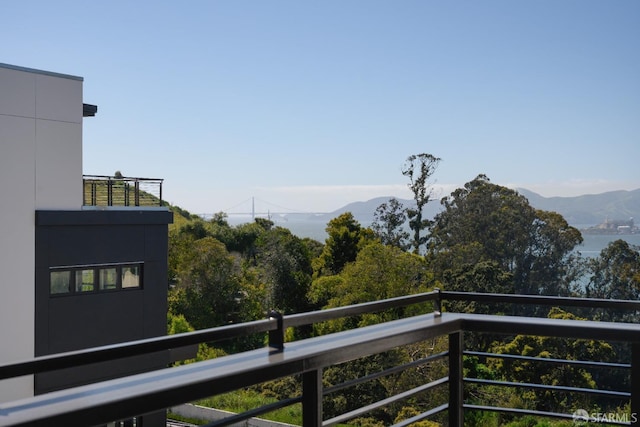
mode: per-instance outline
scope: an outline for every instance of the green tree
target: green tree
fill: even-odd
[[[408,253],[394,247],[383,245],[377,241],[366,246],[359,252],[356,261],[348,264],[339,275],[326,278],[322,280],[318,279],[313,283],[310,293],[328,301],[324,308],[331,308],[424,292],[432,288],[434,284],[432,275],[423,257]],[[364,326],[371,324],[394,319],[407,314],[415,314],[430,309],[431,305],[427,306],[412,307],[396,309],[381,313],[372,313],[348,319],[340,319],[318,326],[318,331],[324,333]]]
[[[377,240],[360,249],[354,262],[348,263],[339,275],[325,276],[315,280],[309,293],[310,297],[322,301],[327,301],[325,308],[337,307],[418,293],[427,291],[434,286],[433,277],[428,269],[424,257],[403,251],[396,247],[384,245]],[[433,364],[428,369],[421,367],[412,371],[378,379],[333,394],[324,402],[327,416],[339,414],[422,384],[431,379]],[[325,386],[335,385],[417,359],[434,352],[433,341],[404,346],[395,350],[355,360],[326,369],[324,377]],[[427,303],[330,321],[323,324],[315,325],[315,330],[318,335],[350,329],[431,311],[431,304]],[[376,412],[372,415],[384,425],[391,425],[402,407],[397,404]],[[432,403],[430,395],[415,399],[415,403],[419,408],[426,402]],[[437,370],[440,376],[446,375],[446,368]],[[435,352],[444,350],[440,347]]]
[[[169,312],[167,318],[167,334],[171,335],[190,332],[194,332],[194,329],[188,322],[182,314],[175,315]]]
[[[192,239],[197,240],[211,235],[206,223],[202,219],[198,218],[184,224],[180,229],[181,234],[190,236]]]
[[[211,237],[206,237],[201,239],[195,240],[186,245],[182,245],[182,256],[175,263],[176,285],[171,291],[169,298],[169,308],[171,313],[178,315],[182,314],[189,323],[197,329],[203,329],[223,325],[232,321],[241,320],[240,299],[240,270],[222,243]]]
[[[328,276],[322,276],[314,279],[307,295],[309,302],[313,305],[315,309],[319,309],[328,305],[331,299],[336,296],[336,291],[346,286],[344,283],[344,279],[339,275],[332,275]]]
[[[409,187],[412,193],[416,204],[415,208],[407,209],[407,214],[409,221],[409,226],[413,233],[413,238],[412,245],[416,254],[420,253],[420,249],[426,244],[428,237],[422,233],[429,226],[430,221],[423,218],[423,211],[425,207],[431,199],[432,193],[431,183],[429,181],[431,177],[434,173],[441,159],[425,152],[421,154],[413,155],[408,157],[402,169],[402,174],[409,179]]]
[[[600,341],[585,339],[569,339],[550,337],[519,335],[507,343],[496,345],[491,351],[501,354],[510,354],[542,358],[593,361],[613,361],[615,357],[614,349],[610,344]],[[496,372],[506,381],[577,387],[591,389],[596,388],[593,374],[588,368],[577,365],[562,364],[525,360],[495,359],[491,365]],[[578,408],[591,408],[593,403],[588,395],[580,396],[557,393],[547,390],[535,390],[528,394],[535,409],[539,410],[560,412]],[[553,308],[549,311],[548,318],[552,319],[573,320],[585,320],[558,308]],[[573,401],[566,400],[573,397]]]
[[[224,226],[228,227],[229,226],[228,221],[228,215],[224,212],[221,211],[214,214],[210,220],[210,223],[215,224],[220,226]]]
[[[344,287],[336,289],[336,295],[329,304],[335,307],[402,296],[424,292],[433,285],[433,277],[423,257],[405,252],[395,247],[386,246],[379,243],[371,243],[361,250],[356,260],[345,267],[341,274]]]
[[[227,220],[227,214],[223,212],[219,212],[214,214],[207,224],[209,232],[209,235],[224,243],[227,248],[230,252],[234,250],[233,245],[235,241],[237,232],[235,228],[230,225]]]
[[[640,299],[640,248],[620,239],[612,242],[602,250],[599,256],[590,260],[589,265],[591,277],[585,288],[586,296],[592,298],[635,300]],[[640,319],[635,312],[611,310],[599,310],[595,316],[600,320],[636,322]]]
[[[525,258],[521,270],[523,274],[520,280],[524,283],[529,283],[529,292],[550,295],[562,294],[567,296],[573,292],[575,283],[571,283],[581,271],[580,256],[575,252],[575,248],[584,241],[579,230],[569,225],[562,215],[555,212],[536,209],[534,221],[529,230],[529,241]]]
[[[294,235],[287,229],[280,227],[276,227],[261,234],[256,243],[256,259],[261,272],[261,276],[270,291],[270,308],[275,309],[287,314],[307,311],[310,306],[307,300],[307,293],[311,284],[312,274],[311,258],[308,248],[302,240]]]
[[[331,366],[326,368],[323,375],[323,384],[325,388],[342,384],[342,383],[400,365],[405,361],[402,350],[398,349],[357,359],[338,365]],[[384,381],[380,379],[375,379],[343,389],[337,393],[331,393],[323,402],[323,408],[324,416],[328,418],[354,410],[381,400],[389,396],[389,391],[385,386]],[[376,426],[391,425],[394,417],[383,408],[372,411],[368,416],[369,422],[362,425]]]
[[[338,274],[349,263],[354,261],[358,253],[362,247],[373,240],[373,232],[369,229],[364,229],[355,218],[351,212],[347,212],[329,221],[326,230],[328,237],[325,242],[322,252],[316,260],[314,264],[314,274],[317,276]]]
[[[413,407],[403,406],[393,422],[398,423],[405,420],[422,414],[422,412]],[[430,420],[420,420],[422,421],[417,421],[411,424],[412,427],[438,427],[442,426],[438,423]]]
[[[225,355],[224,351],[220,349],[216,349],[207,345],[206,343],[199,343],[195,351],[195,357],[191,359],[177,361],[174,365],[181,365],[197,361],[201,361]],[[195,330],[186,320],[183,315],[173,315],[169,311],[167,321],[168,323],[167,334],[170,335],[191,332]]]
[[[383,244],[397,247],[403,250],[408,250],[412,245],[408,242],[409,236],[409,232],[404,228],[407,218],[406,208],[395,198],[391,198],[388,202],[382,203],[376,210],[374,214],[374,220],[371,227],[374,232]]]
[[[234,229],[232,234],[226,244],[227,247],[230,252],[238,252],[246,259],[255,263],[256,249],[256,241],[266,230],[270,229],[273,224],[271,221],[267,222],[260,221],[256,221],[239,225]]]
[[[583,240],[580,231],[568,225],[560,214],[533,209],[527,199],[513,190],[491,183],[486,176],[480,175],[442,200],[444,210],[437,215],[430,229],[429,258],[438,278],[445,280],[447,289],[457,290],[455,286],[469,282],[459,280],[455,277],[471,270],[476,263],[491,262],[513,278],[512,284],[507,290],[503,279],[496,283],[496,289],[482,289],[491,292],[505,292],[527,294],[567,295],[571,292],[565,277],[570,277],[575,260],[573,249]]]

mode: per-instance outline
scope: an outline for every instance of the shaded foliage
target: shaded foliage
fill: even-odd
[[[589,281],[585,288],[586,297],[597,298],[631,300],[636,301],[640,299],[640,248],[630,245],[625,240],[615,240],[602,250],[599,256],[590,260],[589,265],[591,276]],[[609,310],[598,310],[595,316],[598,320],[615,321],[638,322],[640,318],[638,313]]]
[[[258,238],[256,244],[256,261],[261,267],[261,278],[267,284],[270,291],[270,308],[275,309],[285,314],[303,312],[309,310],[310,306],[305,298],[311,283],[312,274],[311,257],[308,248],[302,240],[294,235],[287,229],[277,227],[273,229],[265,230]]]
[[[511,341],[495,345],[493,351],[497,353],[511,354],[543,358],[591,361],[614,361],[615,353],[611,345],[601,341],[582,339],[569,339],[550,337],[519,335]],[[589,368],[566,364],[546,363],[523,360],[498,359],[491,365],[504,380],[525,383],[537,383],[576,387],[590,389],[597,388],[593,376],[595,371]],[[589,395],[571,394],[546,390],[537,389],[527,393],[534,407],[538,410],[561,412],[569,408],[591,408],[593,403]],[[562,320],[584,320],[558,308],[553,308],[549,311],[548,318]]]
[[[380,204],[374,213],[374,220],[371,227],[375,234],[384,245],[393,246],[403,250],[408,250],[412,246],[409,242],[409,233],[405,228],[405,224],[407,220],[407,215],[406,208],[395,198],[391,198],[388,202]]]

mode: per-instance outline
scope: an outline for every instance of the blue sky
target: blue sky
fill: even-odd
[[[84,173],[113,174],[117,169],[127,176],[165,178],[164,198],[194,213],[248,210],[253,196],[259,209],[329,212],[348,203],[385,195],[410,198],[401,167],[408,155],[427,152],[443,159],[434,177],[438,197],[484,173],[496,184],[528,188],[546,196],[566,196],[640,187],[640,2],[632,0],[440,1],[377,0],[281,1],[102,1],[0,1],[0,62],[81,76],[84,80],[84,102],[98,104],[98,116],[84,120]]]

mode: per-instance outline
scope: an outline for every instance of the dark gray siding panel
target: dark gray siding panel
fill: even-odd
[[[124,211],[36,211],[36,279],[35,352],[37,356],[158,336],[166,334],[167,292],[167,226],[173,219],[169,211]],[[50,297],[49,292],[49,274],[51,267],[143,262],[142,288]],[[35,379],[36,394],[66,387],[161,367],[167,364],[168,355],[163,353],[145,357],[131,358],[109,363],[37,375]]]

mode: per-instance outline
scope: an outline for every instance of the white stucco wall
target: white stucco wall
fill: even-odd
[[[81,209],[82,201],[82,78],[61,75],[0,64],[0,273],[0,364],[31,358],[34,354],[34,308],[35,230],[34,221],[36,209]],[[0,381],[0,402],[33,395],[33,377],[24,377],[12,380]]]

